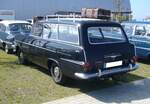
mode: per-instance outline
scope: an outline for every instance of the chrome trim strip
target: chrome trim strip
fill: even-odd
[[[146,41],[141,40],[131,39],[131,41],[141,42],[150,44],[150,42]],[[148,40],[150,41],[150,39]]]
[[[56,51],[44,48],[31,44],[20,41],[16,40],[16,42],[18,42],[28,45],[36,47],[42,49],[55,53],[56,53]]]
[[[150,48],[139,47],[135,47],[137,48],[146,50],[150,51]]]
[[[71,57],[71,55],[60,51],[58,51],[56,52],[62,55],[69,56]]]
[[[133,44],[134,46],[135,56],[137,56],[137,52],[135,44]]]
[[[101,76],[113,74],[126,71],[131,71],[135,70],[139,68],[139,64],[138,66],[137,64],[133,66],[133,65],[130,64],[128,67],[124,68],[118,68],[111,70],[101,71],[101,68],[98,73],[89,74],[83,73],[77,73],[73,74],[78,78],[83,79],[88,79],[96,77],[101,77]]]
[[[85,57],[85,62],[87,62],[87,58],[86,53],[84,48],[83,47],[84,59]]]
[[[69,59],[61,58],[60,59],[62,60],[73,63],[79,65],[83,65],[85,63],[82,61],[78,61]]]

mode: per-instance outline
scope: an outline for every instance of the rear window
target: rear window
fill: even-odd
[[[89,27],[87,31],[89,32],[87,32],[88,34],[89,42],[92,44],[102,43],[113,42],[125,42],[126,40],[125,35],[120,27]]]

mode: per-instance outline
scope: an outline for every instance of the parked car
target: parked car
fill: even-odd
[[[136,48],[136,53],[139,58],[150,58],[150,22],[123,22],[122,25],[123,26],[130,41],[130,42],[134,44]]]
[[[4,49],[6,53],[10,53],[15,52],[16,48],[15,50],[15,42],[14,44],[15,37],[17,34],[22,35],[20,34],[24,35],[27,35],[31,33],[31,26],[32,28],[31,24],[25,21],[11,20],[3,20],[1,21],[0,22],[0,47]]]
[[[65,83],[67,78],[80,79],[88,79],[100,77],[100,78],[107,77],[111,77],[114,75],[128,72],[134,70],[138,68],[135,58],[135,52],[134,45],[130,44],[124,31],[120,24],[112,22],[101,21],[97,19],[73,18],[61,18],[57,19],[52,19],[45,21],[40,21],[33,25],[32,30],[33,28],[33,33],[28,36],[17,36],[16,40],[17,46],[17,52],[18,58],[20,63],[25,64],[28,62],[32,62],[37,64],[49,70],[54,81],[60,84]]]

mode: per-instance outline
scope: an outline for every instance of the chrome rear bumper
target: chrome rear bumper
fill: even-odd
[[[117,73],[126,72],[135,70],[139,68],[139,65],[135,64],[134,66],[130,64],[128,67],[124,68],[114,68],[111,70],[100,71],[102,70],[100,68],[99,72],[90,74],[84,73],[76,73],[74,74],[77,78],[82,79],[89,79],[97,77],[106,76],[104,75],[109,75]]]

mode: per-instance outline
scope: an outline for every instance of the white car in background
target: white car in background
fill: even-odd
[[[15,35],[29,35],[31,32],[32,25],[28,22],[27,21],[17,20],[4,20],[0,21],[0,47],[5,50],[6,53],[12,53],[16,51],[15,46],[15,41],[14,43],[15,37]]]

